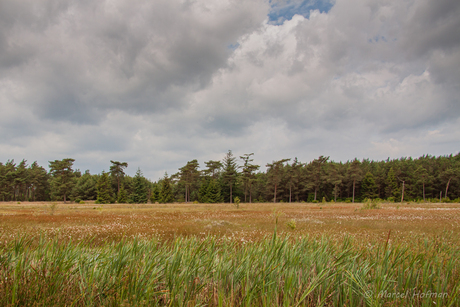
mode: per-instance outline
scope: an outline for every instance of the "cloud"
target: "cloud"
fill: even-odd
[[[3,161],[12,158],[45,161],[68,157],[75,158],[79,168],[97,172],[108,169],[109,160],[128,161],[133,174],[139,166],[147,176],[157,180],[166,171],[173,173],[188,161],[196,158],[201,163],[210,159],[221,159],[230,148],[236,156],[254,151],[257,163],[263,165],[276,159],[297,157],[304,163],[321,155],[329,155],[335,161],[357,158],[379,159],[422,154],[448,154],[458,151],[460,107],[460,44],[459,25],[460,3],[444,0],[434,3],[427,0],[414,1],[340,0],[334,1],[154,1],[43,1],[2,1],[0,12],[0,155]]]
[[[186,93],[206,86],[215,70],[225,66],[230,51],[227,46],[236,41],[239,36],[259,25],[266,13],[258,2],[249,1],[240,3],[230,1],[226,2],[160,1],[151,2],[143,1],[67,2],[43,1],[30,1],[21,6],[14,1],[3,1],[2,16],[10,16],[3,21],[0,47],[5,55],[0,61],[8,72],[3,79],[28,90],[24,97],[16,97],[17,103],[33,107],[40,117],[76,123],[95,123],[111,109],[121,109],[132,113],[159,112],[169,108],[181,108],[184,103],[183,98]]]

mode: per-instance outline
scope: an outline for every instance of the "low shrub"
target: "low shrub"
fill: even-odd
[[[380,204],[380,201],[377,199],[365,199],[364,202],[364,204],[361,209],[365,210],[368,209],[379,209],[381,208],[379,204]]]
[[[239,197],[235,197],[234,200],[234,204],[237,209],[239,209],[240,204],[240,200]]]
[[[296,228],[296,220],[294,219],[292,219],[286,223],[287,227],[289,227],[291,230],[295,230]]]

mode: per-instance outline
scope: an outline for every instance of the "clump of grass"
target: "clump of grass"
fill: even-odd
[[[292,219],[286,223],[287,227],[291,229],[291,230],[295,230],[296,228],[296,220],[294,219]]]
[[[380,200],[376,199],[365,199],[364,204],[361,208],[362,210],[373,209],[380,209]]]
[[[50,215],[54,215],[54,214],[56,211],[58,207],[57,203],[56,202],[52,202],[49,206],[50,211]]]
[[[0,306],[26,306],[75,305],[79,306],[120,305],[146,306],[320,306],[427,306],[435,304],[439,306],[458,305],[460,254],[458,247],[440,242],[420,240],[412,246],[394,245],[381,242],[363,250],[361,243],[351,237],[345,237],[340,243],[324,237],[317,239],[306,237],[298,239],[274,237],[242,245],[230,240],[220,240],[215,237],[200,238],[194,237],[180,237],[169,243],[155,240],[144,241],[136,238],[94,247],[90,241],[77,244],[71,243],[64,244],[58,237],[51,241],[40,238],[35,245],[31,237],[22,237],[0,248]],[[448,293],[439,297],[414,296],[413,293]],[[411,295],[396,298],[381,295],[387,293],[407,293]]]
[[[240,199],[237,195],[234,199],[234,205],[238,210],[240,206]]]

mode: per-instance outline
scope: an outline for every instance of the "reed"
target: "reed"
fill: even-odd
[[[50,239],[23,236],[0,247],[0,306],[102,306],[111,305],[156,306],[390,306],[459,306],[460,250],[456,245],[433,240],[417,237],[409,243],[391,244],[380,242],[368,247],[351,236],[339,241],[324,236],[320,238],[279,236],[275,235],[258,241],[245,243],[210,236],[203,238],[195,236],[177,238],[169,242],[158,240],[124,239],[117,243],[95,244],[90,240],[76,243],[70,242],[64,243],[57,237]]]

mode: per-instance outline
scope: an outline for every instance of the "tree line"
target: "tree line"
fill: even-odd
[[[247,154],[237,157],[229,150],[221,161],[206,161],[202,170],[197,159],[188,162],[175,173],[169,176],[166,172],[162,179],[154,182],[144,177],[139,168],[134,177],[124,174],[129,163],[111,160],[110,171],[99,174],[90,174],[89,170],[83,172],[73,169],[74,159],[68,158],[61,160],[49,161],[49,171],[34,162],[30,165],[23,159],[18,165],[12,160],[0,164],[0,201],[44,201],[55,200],[76,202],[94,200],[98,203],[138,203],[157,202],[161,203],[184,202],[218,203],[223,202],[233,203],[237,199],[242,202],[307,202],[330,201],[358,202],[367,199],[385,199],[391,201],[460,201],[460,154],[436,157],[425,155],[415,159],[405,157],[398,159],[375,161],[367,159],[342,162],[334,162],[324,155],[304,164],[296,159],[283,159],[267,163],[265,172],[260,170],[260,165],[253,164],[254,153]]]

